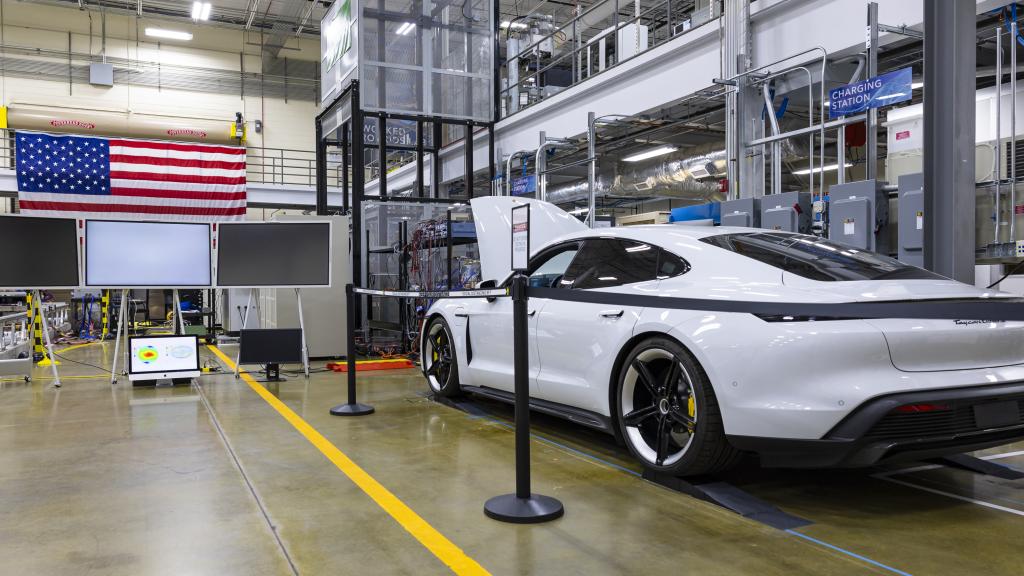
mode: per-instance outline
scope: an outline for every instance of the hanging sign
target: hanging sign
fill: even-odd
[[[536,192],[536,177],[533,175],[529,175],[524,177],[514,178],[511,182],[511,192],[513,196],[519,196]]]
[[[860,113],[870,109],[882,107],[910,100],[912,96],[912,68],[908,67],[903,69],[887,73],[865,80],[830,90],[829,95],[829,113],[831,118]]]

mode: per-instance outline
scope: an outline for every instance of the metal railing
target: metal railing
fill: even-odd
[[[519,49],[519,32],[508,36],[510,40],[509,56],[501,71],[503,87],[500,92],[500,110],[502,118],[515,113],[631,59],[676,37],[717,19],[721,14],[721,0],[712,0],[700,8],[695,8],[693,2],[682,0],[661,0],[629,17],[620,14],[620,8],[638,5],[626,0],[605,0],[594,5],[578,16],[542,35],[528,35],[530,43]]]

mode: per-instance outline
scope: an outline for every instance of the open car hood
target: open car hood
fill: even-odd
[[[501,281],[511,273],[511,210],[514,205],[530,204],[530,247],[532,255],[557,238],[570,234],[587,230],[587,226],[573,216],[550,203],[534,199],[502,196],[491,196],[472,199],[470,203],[472,208],[480,254],[482,280],[494,280]]]

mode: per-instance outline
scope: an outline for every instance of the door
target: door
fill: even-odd
[[[607,389],[611,368],[618,353],[633,334],[633,329],[643,308],[630,306],[570,302],[550,300],[538,303],[540,309],[537,320],[536,343],[540,360],[540,368],[537,378],[537,396],[546,400],[604,414],[609,410]],[[673,271],[667,275],[675,275],[688,269],[681,259],[649,244],[625,239],[600,238],[587,240],[559,283],[570,290],[590,290],[629,293],[651,293],[665,275],[660,273],[660,269]]]
[[[483,386],[514,392],[513,364],[514,350],[513,343],[512,302],[510,298],[497,298],[490,301],[482,300],[467,308],[467,316],[469,337],[468,364],[472,385]],[[529,272],[529,285],[537,287],[551,287],[559,284],[578,250],[579,242],[569,242],[546,250],[533,258]],[[546,300],[530,299],[528,309],[530,382],[531,396],[535,391],[536,378],[539,370],[536,333],[538,311]]]

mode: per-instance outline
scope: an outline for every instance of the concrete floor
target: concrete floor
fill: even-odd
[[[266,388],[422,518],[492,574],[600,575],[605,574],[1021,574],[1024,570],[1024,481],[1007,481],[946,468],[895,472],[914,465],[862,471],[774,471],[745,466],[726,478],[764,500],[815,523],[787,533],[639,479],[637,465],[611,439],[551,418],[535,417],[533,452],[534,490],[563,500],[566,517],[545,525],[515,526],[492,521],[481,513],[486,498],[513,490],[514,460],[509,406],[472,399],[462,410],[430,400],[418,371],[361,373],[359,398],[376,406],[375,415],[348,419],[329,416],[328,409],[344,399],[344,375],[325,372]],[[370,498],[245,382],[224,374],[204,375],[198,387],[134,389],[125,381],[113,387],[97,369],[63,360],[64,387],[56,389],[39,368],[34,382],[5,381],[0,388],[0,575],[451,574],[445,565]],[[66,358],[109,367],[113,344],[98,344],[66,352]],[[1024,468],[1024,444],[984,452],[1003,463]]]

